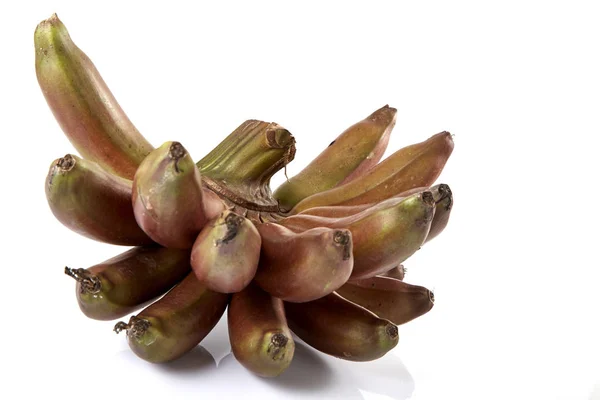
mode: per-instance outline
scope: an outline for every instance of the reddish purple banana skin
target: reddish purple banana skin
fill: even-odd
[[[436,205],[436,210],[431,225],[430,231],[426,240],[427,242],[436,237],[446,226],[448,222],[453,203],[452,193],[448,185],[444,184],[439,184],[429,188],[423,187],[411,189],[393,198],[401,199],[409,196],[413,194],[429,190],[433,194]],[[329,218],[341,218],[355,215],[377,205],[377,203],[370,203],[368,204],[349,206],[327,206],[311,208],[303,211],[289,218],[293,220],[299,216],[306,215],[319,216]]]
[[[349,231],[343,229],[315,228],[302,233],[295,233],[284,227],[274,223],[266,223],[256,225],[262,237],[261,257],[255,280],[262,289],[274,296],[290,302],[304,302],[314,300],[334,291],[346,282],[351,275],[353,263],[352,250],[352,239]]]
[[[155,241],[166,247],[175,248],[191,248],[201,229],[208,221],[211,216],[207,214],[204,201],[204,193],[200,173],[190,155],[179,142],[166,142],[147,156],[138,169],[134,177],[132,199],[135,218],[139,226]]]
[[[363,174],[379,162],[384,153],[389,141],[390,134],[395,124],[397,110],[386,105],[347,129],[341,134],[303,170],[279,186],[273,195],[278,201],[281,209],[288,211],[300,201],[305,198],[347,182]]]
[[[397,279],[401,281],[403,281],[405,276],[406,270],[404,266],[403,265],[399,265],[399,266],[393,268],[388,271],[384,272],[377,276],[383,276],[392,278]]]
[[[50,18],[41,22],[36,29],[34,37],[36,53],[36,73],[39,84],[50,108],[65,134],[80,154],[85,158],[96,162],[110,172],[128,179],[132,179],[137,168],[147,154],[154,149],[138,131],[121,108],[92,62],[72,41],[66,28],[55,14]]]
[[[296,232],[301,232],[318,226],[339,229],[348,229],[352,232],[353,244],[354,265],[351,280],[363,279],[380,274],[392,268],[405,260],[420,248],[427,237],[434,214],[435,204],[430,191],[415,194],[403,199],[395,198],[389,199],[373,207],[355,215],[343,218],[331,218],[301,215],[286,218],[281,224]]]
[[[434,197],[436,204],[436,209],[433,221],[432,222],[429,234],[426,241],[427,242],[438,236],[446,227],[449,221],[450,215],[453,205],[453,195],[449,185],[442,184],[437,186],[437,190],[433,191]]]
[[[294,342],[286,321],[283,301],[273,297],[258,287],[255,283],[251,283],[242,291],[233,295],[228,308],[228,318],[229,336],[233,353],[235,357],[245,368],[262,377],[273,377],[277,376],[287,369],[292,360],[295,348]]]
[[[433,293],[426,288],[421,286],[412,285],[390,277],[375,276],[364,280],[348,283],[340,288],[335,292],[346,299],[362,306],[371,311],[380,317],[389,320],[397,325],[401,325],[419,317],[430,311],[434,304],[434,298]]]
[[[285,309],[289,327],[300,338],[309,345],[322,352],[340,358],[352,361],[370,361],[381,357],[398,344],[398,329],[392,322],[378,317],[373,313],[362,307],[345,299],[334,292],[320,299],[306,303],[285,303]]]
[[[45,191],[49,206],[55,216],[63,225],[80,234],[92,239],[110,244],[131,246],[155,244],[151,238],[142,231],[136,222],[131,204],[132,182],[106,172],[93,162],[69,154],[64,157],[53,161],[45,182]]]
[[[129,324],[119,323],[115,326],[116,333],[127,328],[127,338],[129,346],[136,355],[145,360],[154,363],[162,363],[174,360],[182,356],[200,343],[219,321],[226,309],[231,295],[218,293],[208,289],[197,280],[194,273],[190,272],[183,280],[163,297],[145,309],[136,316],[132,317]]]
[[[454,146],[451,134],[447,132],[441,132],[423,142],[411,145],[399,150],[372,168],[362,176],[338,187],[312,195],[299,202],[289,214],[296,214],[307,209],[322,206],[345,205],[356,205],[372,203],[377,203],[411,189],[419,187],[428,187],[432,185],[440,174],[452,152]]]
[[[254,277],[258,266],[261,246],[261,238],[259,232],[251,221],[236,214],[227,209],[216,219],[210,221],[204,227],[198,236],[192,248],[191,263],[197,278],[210,289],[222,293],[232,293],[239,292],[247,286]]]
[[[90,291],[79,281],[76,286],[76,291],[78,303],[83,313],[90,318],[100,320],[113,320],[124,316],[142,307],[164,293],[186,276],[190,272],[189,257],[189,251],[184,250],[168,249],[160,247],[136,247],[101,263],[86,269],[84,274],[93,276],[100,286],[96,290]]]

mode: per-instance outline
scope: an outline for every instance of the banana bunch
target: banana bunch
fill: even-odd
[[[404,147],[380,162],[396,120],[396,110],[386,105],[344,131],[303,170],[272,192],[269,186],[271,177],[295,158],[295,138],[279,124],[255,120],[247,120],[197,163],[180,142],[170,141],[156,148],[144,139],[125,114],[88,57],[74,44],[62,22],[55,15],[39,24],[35,32],[36,76],[49,107],[80,156],[69,154],[52,162],[44,186],[51,211],[62,224],[93,240],[132,247],[120,255],[85,269],[65,267],[65,273],[76,280],[76,298],[85,316],[99,320],[115,320],[141,309],[139,313],[115,325],[115,332],[125,331],[130,348],[142,359],[158,364],[176,359],[198,345],[227,311],[230,344],[237,360],[257,376],[276,377],[288,367],[295,353],[292,332],[312,347],[330,355],[351,361],[368,361],[381,357],[398,344],[398,326],[429,312],[435,300],[431,290],[404,282],[403,262],[446,227],[454,201],[448,184],[433,185],[453,150],[453,137],[446,131],[419,143]]]

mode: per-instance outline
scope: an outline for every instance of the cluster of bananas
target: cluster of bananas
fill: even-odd
[[[155,149],[143,138],[123,112],[88,57],[74,44],[61,21],[55,15],[39,24],[35,32],[37,78],[44,95],[59,124],[82,157],[67,155],[52,162],[44,187],[51,210],[60,222],[82,235],[103,242],[134,247],[116,257],[86,269],[65,268],[65,273],[77,280],[76,296],[82,312],[92,319],[115,320],[146,306],[126,322],[117,322],[115,332],[126,330],[129,346],[142,359],[159,364],[178,358],[199,344],[227,310],[229,336],[234,356],[248,369],[261,376],[277,376],[289,366],[295,350],[291,331],[312,347],[330,355],[352,361],[376,360],[398,344],[398,326],[430,311],[435,297],[427,288],[406,283],[401,263],[446,227],[452,206],[452,193],[446,184],[433,185],[454,148],[450,133],[442,131],[423,142],[403,148],[380,163],[396,119],[396,110],[386,105],[342,133],[314,161],[272,193],[269,187],[270,178],[294,158],[296,141],[288,131],[277,124],[253,120],[246,121],[197,164],[179,142],[168,142]]]

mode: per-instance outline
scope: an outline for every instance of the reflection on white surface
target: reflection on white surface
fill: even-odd
[[[264,400],[272,398],[285,399],[368,399],[368,392],[393,399],[408,399],[412,394],[414,387],[413,379],[398,357],[390,354],[376,361],[365,363],[357,363],[341,360],[321,354],[297,340],[294,358],[289,368],[279,377],[272,379],[260,378],[247,371],[235,358],[229,350],[224,352],[223,343],[227,343],[226,325],[223,319],[203,344],[181,358],[170,363],[161,365],[155,365],[144,362],[127,349],[116,354],[116,365],[139,376],[146,376],[146,388],[153,392],[166,390],[170,393],[177,393],[177,398],[194,398],[211,393],[220,398],[250,398],[259,397]]]

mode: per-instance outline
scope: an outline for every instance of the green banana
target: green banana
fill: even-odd
[[[377,203],[411,189],[421,187],[428,187],[437,179],[453,150],[453,141],[450,133],[443,132],[433,136],[426,141],[400,149],[389,157],[368,171],[362,176],[343,185],[308,197],[297,204],[290,213],[295,214],[308,209],[321,206],[344,205],[353,205],[373,203]]]
[[[395,124],[397,110],[386,105],[373,113],[363,120],[351,126],[341,134],[318,156],[311,163],[295,176],[285,182],[272,194],[279,202],[282,211],[289,211],[300,201],[305,198],[349,181],[361,175],[378,163],[384,153],[388,143],[390,134]]]
[[[294,355],[295,345],[290,331],[287,325],[284,308],[283,301],[273,297],[259,288],[254,282],[240,292],[233,294],[228,309],[228,318],[229,336],[233,353],[236,359],[246,368],[256,374],[263,377],[274,377],[279,375],[288,368]]]
[[[138,131],[123,111],[112,94],[92,62],[73,42],[65,26],[55,14],[48,19],[41,22],[37,27],[34,34],[36,74],[40,86],[49,106],[62,129],[73,145],[83,157],[98,163],[101,167],[114,174],[132,180],[137,168],[147,154],[154,149]]]
[[[392,322],[378,317],[373,313],[362,307],[345,299],[335,292],[317,300],[306,303],[285,303],[285,308],[288,324],[292,331],[306,343],[316,349],[332,356],[352,361],[370,361],[381,357],[396,346],[398,342],[398,328]]]
[[[257,229],[251,221],[236,214],[227,209],[215,220],[210,221],[202,230],[193,245],[191,257],[191,264],[197,278],[210,289],[222,293],[231,293],[238,292],[248,285],[255,275],[258,266],[261,244],[261,238]]]
[[[180,248],[191,248],[200,231],[207,221],[219,215],[207,215],[207,208],[205,204],[200,173],[193,160],[183,146],[178,142],[166,142],[147,156],[138,169],[134,177],[132,198],[134,213],[137,223],[151,238],[165,247]]]
[[[352,251],[352,238],[348,230],[340,229],[316,228],[300,233],[295,233],[284,227],[274,223],[257,224],[262,240],[262,247],[259,265],[255,278],[258,285],[264,290],[273,296],[289,302],[304,302],[316,299],[334,291],[347,281],[352,271],[353,262]]]
[[[189,251],[156,247],[136,247],[108,260],[87,269],[72,269],[65,266],[65,274],[77,280],[76,293],[79,307],[87,317],[99,320],[113,320],[128,314],[142,307],[148,302],[163,294],[190,272]]]
[[[145,309],[137,315],[131,317],[128,323],[118,322],[113,329],[117,333],[126,330],[128,343],[133,352],[142,359],[154,363],[162,363],[177,359],[199,344],[218,322],[226,309],[230,296],[209,290],[197,280],[194,273],[190,272],[185,279],[172,289],[163,297]]]
[[[374,313],[381,318],[387,319],[397,325],[406,323],[430,311],[434,304],[434,297],[432,292],[421,286],[412,285],[390,277],[375,276],[370,278],[345,284],[335,291],[340,295],[346,299],[362,306]]]
[[[132,188],[132,182],[109,173],[101,169],[98,165],[91,161],[85,160],[73,155],[68,154],[62,158],[55,160],[51,165],[45,183],[45,193],[50,208],[57,219],[65,226],[82,235],[95,240],[117,245],[150,245],[154,243],[140,228],[136,222],[131,202]]]
[[[296,215],[284,219],[280,223],[295,232],[300,232],[317,227],[327,227],[333,229],[347,229],[352,233],[354,264],[352,274],[350,279],[354,280],[367,278],[387,271],[405,260],[417,251],[422,245],[427,237],[434,214],[435,206],[432,193],[428,191],[424,191],[405,198],[391,198],[357,214],[341,218],[331,218],[307,215]]]

